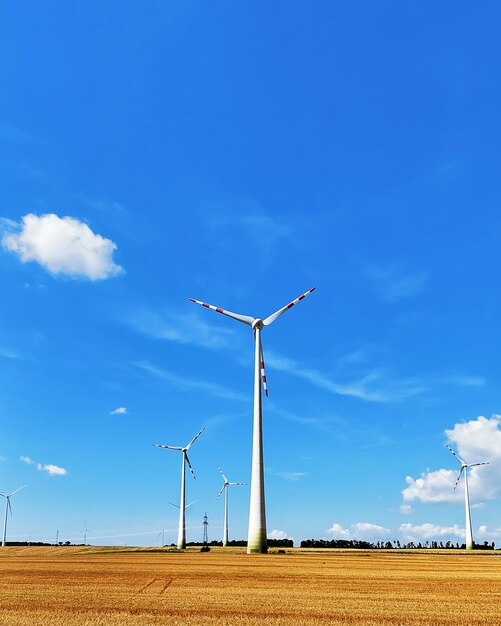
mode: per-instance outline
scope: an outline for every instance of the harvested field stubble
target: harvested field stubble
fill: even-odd
[[[66,547],[54,548],[7,548],[0,550],[0,625],[5,626],[197,625],[211,626],[270,625],[406,625],[492,625],[501,623],[501,557],[498,553],[430,552],[366,552],[327,550],[320,551],[288,549],[286,554],[248,555],[237,549],[214,549],[208,553],[189,551],[183,553]]]

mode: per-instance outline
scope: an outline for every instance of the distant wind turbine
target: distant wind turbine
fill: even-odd
[[[1,496],[5,497],[6,501],[4,524],[2,544],[2,547],[4,547],[6,543],[7,522],[8,516],[8,512],[12,517],[12,509],[10,501],[11,497],[25,487],[27,485],[23,485],[10,494],[0,493]]]
[[[164,539],[165,535],[165,529],[161,529],[163,530],[156,536],[158,537],[162,536],[162,540],[161,547],[164,547],[165,543]]]
[[[461,468],[454,487],[455,491],[464,470],[465,498],[466,530],[466,549],[469,550],[473,549],[474,544],[472,530],[469,497],[467,472],[468,468],[478,466],[489,464],[489,462],[485,462],[468,464],[462,459],[446,444],[443,445],[451,452],[461,465]]]
[[[252,327],[254,335],[255,346],[254,369],[254,406],[253,429],[252,466],[250,497],[249,524],[248,534],[247,553],[267,553],[266,515],[265,504],[264,477],[262,420],[262,403],[261,380],[266,396],[268,393],[261,337],[261,330],[272,323],[281,315],[303,299],[316,289],[312,288],[271,315],[264,319],[234,313],[198,300],[189,298],[190,301],[246,324]]]
[[[84,545],[87,545],[87,535],[89,531],[86,526],[86,524],[84,521],[84,529],[83,529],[79,532],[82,532],[84,537]]]
[[[224,518],[224,526],[223,543],[223,547],[228,546],[228,490],[229,486],[242,486],[247,485],[247,483],[235,482],[229,482],[227,478],[220,467],[218,467],[219,471],[223,478],[224,482],[223,486],[216,497],[218,499],[224,490],[225,495]]]
[[[187,462],[194,479],[196,478],[193,468],[188,457],[187,452],[198,437],[204,432],[205,428],[202,428],[185,447],[177,447],[159,444],[152,444],[157,447],[180,451],[182,452],[181,490],[179,510],[180,508],[178,535],[178,543],[177,547],[181,550],[186,548],[185,508],[187,508],[185,504],[185,465]]]

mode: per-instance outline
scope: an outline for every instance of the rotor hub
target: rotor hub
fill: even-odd
[[[252,328],[255,329],[257,329],[256,328],[260,330],[263,329],[264,325],[263,320],[259,318],[257,320],[256,318],[252,324]]]

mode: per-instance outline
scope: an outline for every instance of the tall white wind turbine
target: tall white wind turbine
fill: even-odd
[[[229,486],[242,486],[247,485],[247,483],[235,482],[229,482],[227,478],[220,467],[218,467],[219,471],[223,478],[224,482],[223,486],[216,497],[216,499],[220,497],[224,490],[225,495],[224,514],[224,524],[223,543],[223,547],[228,547],[228,496]]]
[[[7,522],[8,516],[8,512],[12,517],[12,509],[10,501],[11,497],[25,487],[27,485],[23,485],[10,494],[0,493],[1,496],[5,497],[6,501],[5,513],[4,520],[4,527],[3,532],[2,547],[4,547],[6,542]]]
[[[454,487],[455,491],[464,470],[465,498],[466,531],[466,549],[469,550],[473,549],[474,544],[472,530],[469,498],[468,485],[468,479],[467,472],[468,468],[478,466],[489,464],[489,462],[485,462],[468,464],[462,459],[446,444],[443,445],[451,452],[461,465],[461,468]]]
[[[234,313],[198,300],[189,298],[190,301],[215,311],[252,327],[254,335],[255,346],[254,367],[254,406],[253,429],[252,466],[251,478],[250,501],[247,553],[267,553],[266,517],[264,483],[263,438],[262,431],[262,404],[261,381],[267,397],[268,394],[261,337],[262,329],[274,322],[277,318],[316,289],[312,288],[271,315],[264,319]]]
[[[157,447],[180,451],[182,452],[181,488],[179,511],[180,509],[178,533],[178,543],[177,548],[181,550],[186,548],[185,508],[187,508],[185,504],[185,465],[187,462],[194,479],[196,478],[193,468],[188,457],[187,452],[198,437],[204,432],[205,428],[202,428],[185,447],[177,447],[159,444],[152,444]]]

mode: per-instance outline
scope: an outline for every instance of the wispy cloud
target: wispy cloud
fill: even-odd
[[[29,465],[31,465],[35,464],[35,460],[34,462],[29,456],[25,456],[21,455],[20,458],[21,461]]]
[[[285,480],[295,482],[308,474],[306,472],[288,471],[276,471],[272,469],[267,468],[268,473],[279,477]]]
[[[5,347],[0,346],[0,357],[1,357],[14,360],[23,360],[24,358],[22,355],[9,349],[3,348]]]
[[[124,321],[138,332],[156,339],[176,342],[182,344],[190,344],[212,349],[228,347],[233,344],[234,330],[223,326],[214,326],[208,323],[194,312],[182,314],[168,313],[162,313],[149,309],[143,308],[131,314]]]
[[[124,205],[117,201],[104,198],[93,198],[82,195],[77,195],[76,199],[84,205],[102,212],[115,214],[116,217],[122,216],[128,213],[128,211]]]
[[[132,364],[139,369],[161,379],[168,381],[179,389],[183,391],[200,390],[213,396],[225,399],[248,402],[250,398],[246,395],[242,394],[230,390],[217,384],[206,381],[183,378],[167,370],[157,367],[146,361],[137,361]]]
[[[395,267],[389,268],[371,266],[366,269],[366,274],[375,284],[381,296],[386,302],[395,303],[406,298],[416,296],[423,292],[426,286],[428,275],[424,272],[415,273],[413,274],[405,273]]]
[[[350,396],[374,402],[386,402],[397,401],[412,397],[425,391],[426,389],[422,382],[415,378],[392,380],[384,376],[384,371],[376,369],[371,371],[362,377],[348,383],[342,383],[332,380],[317,370],[302,367],[292,360],[278,356],[269,352],[266,357],[268,365],[276,369],[286,372],[291,375],[308,380],[311,383],[331,393],[344,396]]]
[[[245,205],[242,211],[234,211],[230,214],[213,214],[211,218],[211,223],[213,227],[221,229],[238,229],[254,242],[254,244],[266,252],[270,252],[277,242],[283,239],[289,238],[291,234],[290,222],[280,218],[280,216],[269,214],[255,201],[249,199],[243,203]]]

